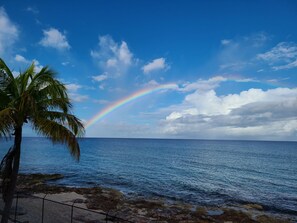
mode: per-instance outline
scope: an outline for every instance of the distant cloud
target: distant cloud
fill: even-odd
[[[182,85],[183,86],[179,88],[179,91],[186,92],[196,91],[203,92],[208,91],[208,90],[217,88],[220,84],[220,83],[228,80],[227,78],[220,76],[216,76],[206,80],[200,79],[194,82],[186,83]]]
[[[31,60],[26,59],[25,57],[19,54],[16,54],[14,58],[15,61],[21,63],[28,64],[28,65],[32,63],[34,63],[35,67],[35,70],[33,71],[37,72],[41,71],[41,70],[43,67],[38,60],[35,59]]]
[[[87,95],[83,95],[76,93],[69,93],[69,97],[70,97],[72,101],[77,102],[83,102],[87,100],[88,98],[89,100],[89,96]]]
[[[32,62],[26,59],[26,58],[21,55],[17,54],[16,56],[15,54],[15,59],[14,57],[15,61],[28,64]]]
[[[93,100],[94,103],[101,104],[105,105],[106,104],[110,103],[110,101],[102,99],[98,99],[100,100]]]
[[[277,71],[278,70],[290,69],[295,68],[297,67],[297,58],[296,60],[292,62],[285,65],[273,66],[272,69]]]
[[[225,39],[221,40],[221,42],[222,45],[227,45],[231,43],[231,40],[229,39]]]
[[[66,61],[61,63],[63,66],[66,66],[70,64],[70,62],[69,61]]]
[[[69,44],[65,35],[63,34],[58,30],[54,28],[49,28],[51,29],[43,30],[43,37],[39,43],[43,46],[45,47],[49,47],[54,48],[60,50],[67,50],[71,48]]]
[[[146,74],[147,74],[154,71],[159,70],[163,70],[168,68],[170,67],[166,64],[165,59],[165,58],[161,57],[163,58],[159,58],[155,59],[142,67],[143,72]]]
[[[221,40],[222,47],[218,55],[219,69],[223,71],[230,72],[238,72],[250,67],[255,66],[254,61],[255,55],[257,55],[270,38],[267,34],[263,32],[253,34],[246,36],[240,36],[233,39],[225,39]]]
[[[222,95],[218,96],[214,89],[209,88],[204,91],[197,90],[185,96],[184,101],[180,104],[176,105],[172,105],[167,109],[168,113],[161,123],[163,134],[180,137],[201,138],[210,138],[214,137],[218,139],[222,138],[257,139],[293,139],[297,132],[297,116],[296,112],[297,108],[297,88],[278,88],[265,90],[259,89],[251,89],[234,94]],[[216,89],[216,83],[212,86]],[[197,86],[198,90],[202,86]],[[206,80],[204,82],[212,82]]]
[[[7,51],[11,50],[10,47],[12,47],[14,43],[15,43],[19,36],[19,31],[16,25],[11,21],[3,7],[0,7],[0,56],[3,56],[5,53],[7,56]]]
[[[160,83],[159,83],[155,80],[150,80],[150,81],[144,84],[143,86],[146,87],[155,87],[160,85]]]
[[[68,91],[68,94],[71,100],[71,101],[78,102],[83,102],[88,100],[89,98],[89,96],[88,95],[80,94],[78,91],[81,89],[85,89],[89,88],[87,86],[83,86],[75,83],[67,83],[65,86]]]
[[[175,89],[181,92],[191,92],[196,91],[201,93],[204,92],[214,89],[215,89],[219,87],[221,83],[229,81],[240,83],[254,82],[259,82],[258,80],[250,78],[235,78],[237,79],[225,77],[221,76],[217,75],[219,76],[215,76],[208,79],[198,79],[197,81],[193,82],[187,82],[183,84],[179,87],[180,88]]]
[[[39,10],[35,7],[31,6],[28,6],[26,9],[27,12],[30,12],[34,14],[39,14]]]
[[[289,69],[297,67],[297,44],[292,42],[283,42],[279,43],[274,47],[270,50],[264,53],[263,53],[257,55],[257,59],[267,62],[272,68],[274,70],[278,70]]]
[[[106,75],[110,77],[115,77],[120,76],[126,73],[126,72],[130,67],[133,63],[133,55],[129,49],[128,44],[124,41],[119,43],[115,42],[111,36],[106,35],[104,36],[99,36],[98,48],[91,50],[90,55],[99,66]]]
[[[242,61],[239,61],[235,62],[222,64],[218,67],[222,70],[229,70],[238,71],[243,69],[247,67],[247,66],[251,63]]]
[[[293,57],[293,59],[297,57],[297,44],[290,42],[282,42],[280,43],[279,43],[269,51],[265,53],[262,54],[258,54],[257,58],[262,59],[271,62],[275,62],[275,61],[292,59]]]
[[[77,84],[72,84],[74,83],[70,84],[66,84],[66,86],[67,90],[75,92],[76,91],[81,88],[82,88],[82,86]]]
[[[39,62],[38,60],[34,59],[33,61],[35,65],[35,70],[33,71],[37,72],[40,72],[43,67]]]
[[[92,78],[94,81],[101,82],[107,79],[108,77],[108,75],[106,74],[101,74],[103,75],[93,76],[92,77]]]

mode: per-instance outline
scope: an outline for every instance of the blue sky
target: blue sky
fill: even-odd
[[[158,91],[132,101],[117,109],[87,128],[86,137],[124,137],[226,139],[287,140],[297,140],[297,1],[168,1],[78,1],[26,1],[5,0],[0,2],[0,55],[16,73],[26,68],[33,60],[39,70],[42,66],[48,65],[59,73],[59,79],[66,84],[74,105],[74,113],[85,122],[108,106],[140,90],[170,83],[176,88]],[[23,133],[29,136],[33,134],[28,126]]]

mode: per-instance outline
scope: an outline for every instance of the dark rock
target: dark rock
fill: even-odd
[[[242,206],[247,209],[253,209],[260,210],[260,211],[264,210],[263,206],[262,206],[258,204],[247,204]]]
[[[86,201],[79,199],[74,202],[77,203],[81,203],[85,202],[89,209],[95,209],[105,211],[111,216],[115,216],[135,222],[140,223],[151,223],[155,222],[166,223],[168,222],[173,223],[192,223],[196,222],[203,223],[217,222],[218,223],[228,222],[261,223],[287,223],[291,221],[284,219],[277,219],[271,216],[266,215],[261,205],[255,204],[248,204],[244,206],[237,207],[236,211],[230,207],[220,209],[220,208],[203,207],[195,208],[191,205],[182,202],[168,203],[161,199],[146,199],[137,197],[131,198],[132,197],[127,198],[120,192],[116,190],[98,187],[88,188],[77,188],[49,185],[46,182],[63,178],[63,176],[59,174],[39,174],[25,175],[23,174],[18,177],[17,191],[28,193],[50,193],[73,192],[84,195],[86,197]],[[90,221],[83,216],[79,216],[83,222],[95,223],[100,221]],[[19,209],[17,214],[27,214],[23,209]],[[117,218],[110,217],[106,220],[115,220],[117,223]],[[258,217],[253,214],[256,210]],[[258,214],[263,212],[263,216]],[[21,193],[18,197],[22,197]]]
[[[219,209],[215,210],[209,210],[207,211],[207,215],[212,216],[218,216],[224,214],[224,211],[223,211]]]

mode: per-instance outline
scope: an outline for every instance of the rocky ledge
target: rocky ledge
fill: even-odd
[[[59,174],[22,174],[18,176],[17,192],[32,193],[44,193],[53,194],[65,192],[75,192],[85,196],[86,200],[84,201],[89,209],[101,210],[107,212],[112,215],[135,222],[144,223],[157,222],[184,223],[182,222],[192,223],[196,222],[207,223],[213,222],[220,223],[234,223],[238,222],[253,223],[284,223],[293,222],[292,220],[275,215],[268,214],[260,204],[248,204],[229,207],[214,207],[196,206],[180,202],[170,203],[162,199],[147,199],[139,197],[127,197],[117,190],[99,187],[85,188],[78,188],[59,186],[48,184],[49,181],[57,180],[63,178],[63,176]]]

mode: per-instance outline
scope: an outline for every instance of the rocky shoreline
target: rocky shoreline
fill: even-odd
[[[85,188],[78,188],[59,186],[48,184],[49,181],[57,180],[63,178],[63,175],[57,174],[21,174],[18,178],[17,191],[25,193],[36,194],[40,193],[49,194],[69,193],[74,192],[85,197],[84,203],[88,209],[96,210],[100,210],[121,218],[140,223],[145,222],[181,223],[185,222],[190,223],[198,222],[205,223],[215,222],[220,223],[233,223],[237,222],[254,223],[284,223],[293,222],[293,220],[279,216],[267,213],[261,205],[257,204],[247,204],[239,206],[214,207],[196,206],[180,202],[171,203],[167,202],[163,199],[150,199],[139,197],[128,197],[116,190],[112,189],[99,187]]]

